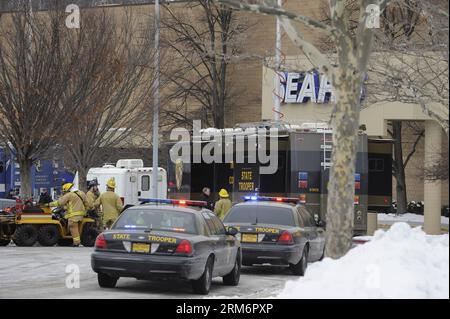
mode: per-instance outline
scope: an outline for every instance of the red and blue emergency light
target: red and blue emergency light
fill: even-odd
[[[185,206],[202,207],[206,207],[208,202],[202,201],[185,200],[181,199],[160,199],[148,198],[150,199],[144,198],[139,198],[138,201],[142,204],[154,203],[159,204],[163,204],[176,205]]]
[[[256,196],[245,196],[243,197],[244,201],[271,201],[275,202],[294,203],[298,203],[300,200],[297,198],[278,197],[274,197]]]

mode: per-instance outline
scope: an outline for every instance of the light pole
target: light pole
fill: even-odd
[[[152,198],[158,198],[158,170],[159,166],[158,162],[159,138],[159,108],[160,100],[159,96],[160,76],[160,7],[159,0],[155,0],[155,14],[154,18],[155,28],[155,57],[154,61],[155,75],[154,88],[153,92],[154,96],[153,123],[153,147],[152,180]]]
[[[279,75],[281,64],[282,36],[280,19],[277,15],[276,22],[276,35],[275,58],[275,64],[276,72],[275,70],[274,89],[274,120],[279,122],[281,111],[281,103],[279,95],[280,95],[279,85]],[[281,7],[283,0],[278,0],[278,6]]]

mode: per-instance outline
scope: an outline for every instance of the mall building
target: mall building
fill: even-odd
[[[232,103],[225,111],[226,126],[232,127],[238,123],[255,122],[274,119],[274,90],[279,90],[281,77],[266,65],[275,56],[276,21],[274,17],[238,12],[237,18],[245,20],[249,27],[242,35],[244,45],[239,55],[229,67],[229,81],[236,93]],[[416,146],[416,150],[406,169],[407,196],[409,201],[425,201],[425,227],[428,233],[437,233],[441,230],[440,219],[441,205],[448,205],[448,180],[431,182],[424,180],[424,166],[431,164],[441,151],[448,153],[448,138],[439,124],[425,114],[419,105],[394,102],[384,102],[365,106],[361,111],[360,124],[364,126],[369,137],[382,138],[390,138],[388,131],[388,122],[394,120],[417,123],[425,128],[425,135]],[[311,73],[309,79],[316,87],[308,92],[300,92],[303,85],[297,86],[297,90],[285,90],[282,95],[281,112],[283,121],[296,124],[316,122],[330,123],[333,107],[332,100],[333,96],[331,85],[323,75]],[[281,85],[294,87],[299,75],[307,73],[312,67],[296,46],[284,35],[282,41],[282,53],[283,65],[287,69]],[[324,1],[311,0],[303,1],[290,0],[285,3],[286,9],[319,19],[324,18]],[[148,17],[153,14],[154,5],[145,5],[132,7],[137,19],[148,21]],[[323,36],[309,29],[299,26],[305,39],[313,42],[316,46],[321,47],[324,43]],[[404,126],[403,139],[405,155],[413,147],[415,136]],[[448,116],[448,105],[442,107],[442,111]],[[182,13],[184,3],[170,5],[179,7]],[[115,12],[120,14],[121,8],[109,8]],[[305,103],[303,97],[309,97]],[[165,14],[162,9],[162,20]],[[395,201],[395,190],[393,196]]]

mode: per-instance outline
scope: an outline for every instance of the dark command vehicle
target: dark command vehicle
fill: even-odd
[[[288,265],[295,275],[304,276],[308,263],[320,260],[324,257],[325,239],[324,222],[315,219],[305,206],[298,204],[299,200],[295,198],[267,197],[245,196],[245,202],[235,205],[224,219],[225,226],[235,228],[240,232],[237,236],[241,243],[243,258],[242,265],[249,266],[257,264]]]
[[[200,200],[203,187],[208,187],[214,192],[218,192],[222,187],[229,191],[234,203],[241,202],[243,197],[249,195],[296,198],[314,215],[318,215],[320,220],[326,220],[329,174],[331,165],[332,139],[333,131],[325,127],[311,125],[299,126],[273,122],[238,124],[235,128],[219,130],[208,129],[195,133],[189,147],[193,150],[190,161],[183,160],[173,152],[175,143],[168,143],[169,158],[168,167],[168,198]],[[390,209],[392,196],[392,140],[369,139],[364,130],[358,133],[358,142],[356,158],[354,212],[354,235],[366,234],[367,228],[367,211],[385,212]],[[260,148],[265,143],[266,153],[275,152],[278,160],[275,174],[261,174],[260,169],[268,164],[262,164],[252,156],[251,152]],[[200,162],[194,160],[196,146],[204,153],[212,149],[211,143],[223,151],[221,161],[206,162],[203,158]],[[271,142],[276,141],[276,150],[271,149]],[[269,134],[270,130],[276,128],[276,133]],[[214,132],[216,136],[209,138]]]
[[[152,279],[159,278],[187,280],[191,282],[194,292],[200,294],[208,294],[213,277],[222,277],[225,285],[238,285],[240,278],[241,263],[242,259],[239,239],[235,237],[237,230],[233,228],[227,230],[219,219],[209,210],[204,208],[208,203],[192,201],[150,199],[143,200],[145,204],[127,208],[119,217],[110,230],[99,235],[96,241],[95,250],[91,258],[92,269],[98,274],[98,282],[101,287],[108,288],[114,288],[120,277],[133,277],[139,279]]]

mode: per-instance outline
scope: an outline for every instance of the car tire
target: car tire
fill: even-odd
[[[211,285],[212,280],[213,266],[213,258],[209,257],[206,263],[204,272],[203,273],[201,277],[197,280],[192,281],[192,286],[194,293],[203,295],[207,295],[209,293]]]
[[[83,229],[81,236],[81,244],[85,247],[92,247],[95,245],[95,241],[98,235],[99,235],[99,231],[94,227],[90,224],[86,224]]]
[[[235,263],[233,270],[230,273],[223,277],[223,281],[224,285],[233,286],[237,286],[239,283],[240,279],[241,263],[240,253],[239,250],[236,258]]]
[[[15,232],[13,236],[13,240],[16,245],[26,247],[33,246],[36,242],[38,238],[38,232],[37,228],[33,225],[29,224],[25,224],[18,227]]]
[[[10,241],[9,239],[5,240],[7,239],[0,239],[0,246],[4,246],[2,247],[9,245]]]
[[[59,231],[57,227],[54,225],[44,225],[39,228],[38,233],[38,241],[41,246],[53,246],[57,244],[60,237]]]
[[[102,273],[98,273],[98,283],[101,288],[115,288],[118,280],[120,278],[116,277],[113,277],[109,275]]]
[[[297,264],[291,264],[290,267],[293,274],[297,276],[303,276],[305,275],[308,263],[309,246],[307,245],[306,245],[303,250],[301,259],[300,260]]]

